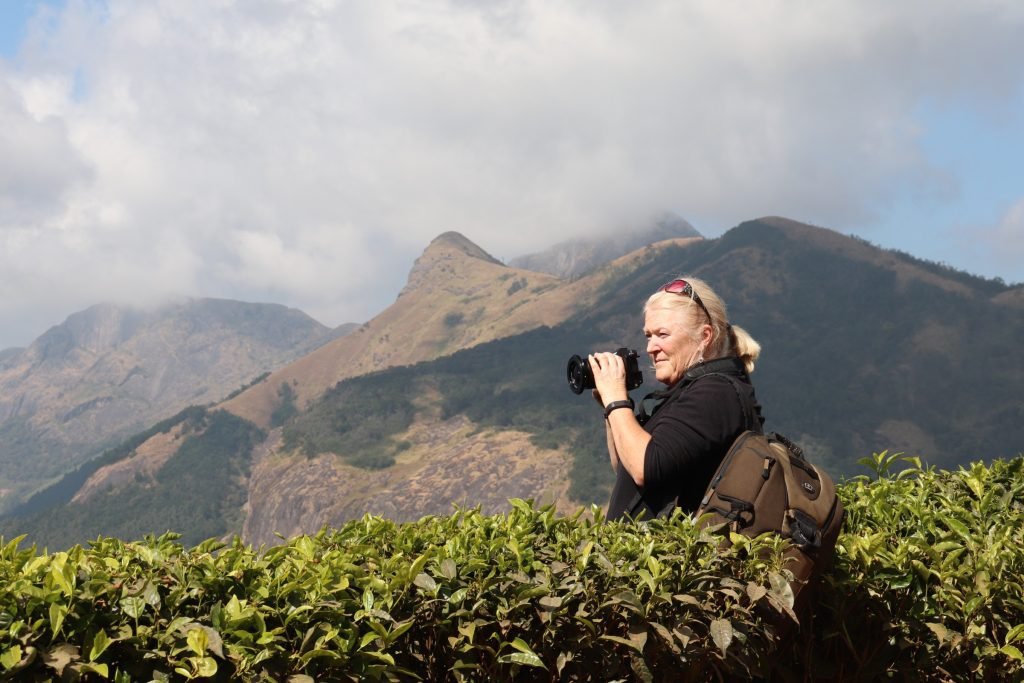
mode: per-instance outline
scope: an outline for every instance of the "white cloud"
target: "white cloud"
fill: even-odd
[[[278,301],[301,307],[331,324],[365,319],[394,299],[414,258],[440,231],[459,230],[499,257],[511,257],[587,231],[604,230],[668,206],[699,220],[696,227],[713,234],[743,219],[775,213],[851,229],[907,189],[936,197],[956,190],[948,170],[933,167],[918,146],[920,102],[972,97],[989,110],[1003,108],[1022,84],[1024,10],[1016,2],[709,2],[643,1],[341,2],[158,0],[151,2],[70,0],[67,8],[35,29],[16,64],[0,65],[0,281],[2,327],[11,331],[43,306],[54,321],[100,299],[146,300],[178,293]],[[0,343],[28,342],[35,329]],[[38,298],[44,278],[49,298]]]
[[[1008,268],[1013,268],[1019,272],[1021,262],[1024,261],[1024,196],[1008,209],[994,229],[987,232],[985,242],[988,252],[987,256]]]

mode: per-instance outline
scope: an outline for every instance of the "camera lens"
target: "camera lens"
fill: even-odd
[[[594,381],[589,366],[586,360],[577,355],[573,355],[570,359],[567,366],[567,378],[570,390],[577,394],[581,394],[585,388],[594,388]]]

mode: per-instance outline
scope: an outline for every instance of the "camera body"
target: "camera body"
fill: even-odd
[[[586,389],[595,389],[594,377],[587,358],[574,354],[569,360],[567,367],[567,378],[570,390],[579,395]],[[634,390],[643,384],[643,372],[639,369],[638,351],[623,347],[616,350],[615,354],[621,357],[624,361],[626,373],[626,390]]]

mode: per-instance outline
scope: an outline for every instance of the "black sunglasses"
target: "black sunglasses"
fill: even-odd
[[[707,317],[709,324],[712,324],[712,317],[705,305],[690,283],[683,279],[675,279],[661,286],[658,290],[690,297],[701,309]]]

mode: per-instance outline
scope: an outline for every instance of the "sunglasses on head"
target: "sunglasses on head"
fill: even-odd
[[[709,323],[712,323],[712,318],[707,308],[690,283],[683,279],[675,279],[665,284],[657,290],[660,291],[687,296],[693,300],[701,309],[707,317]]]

